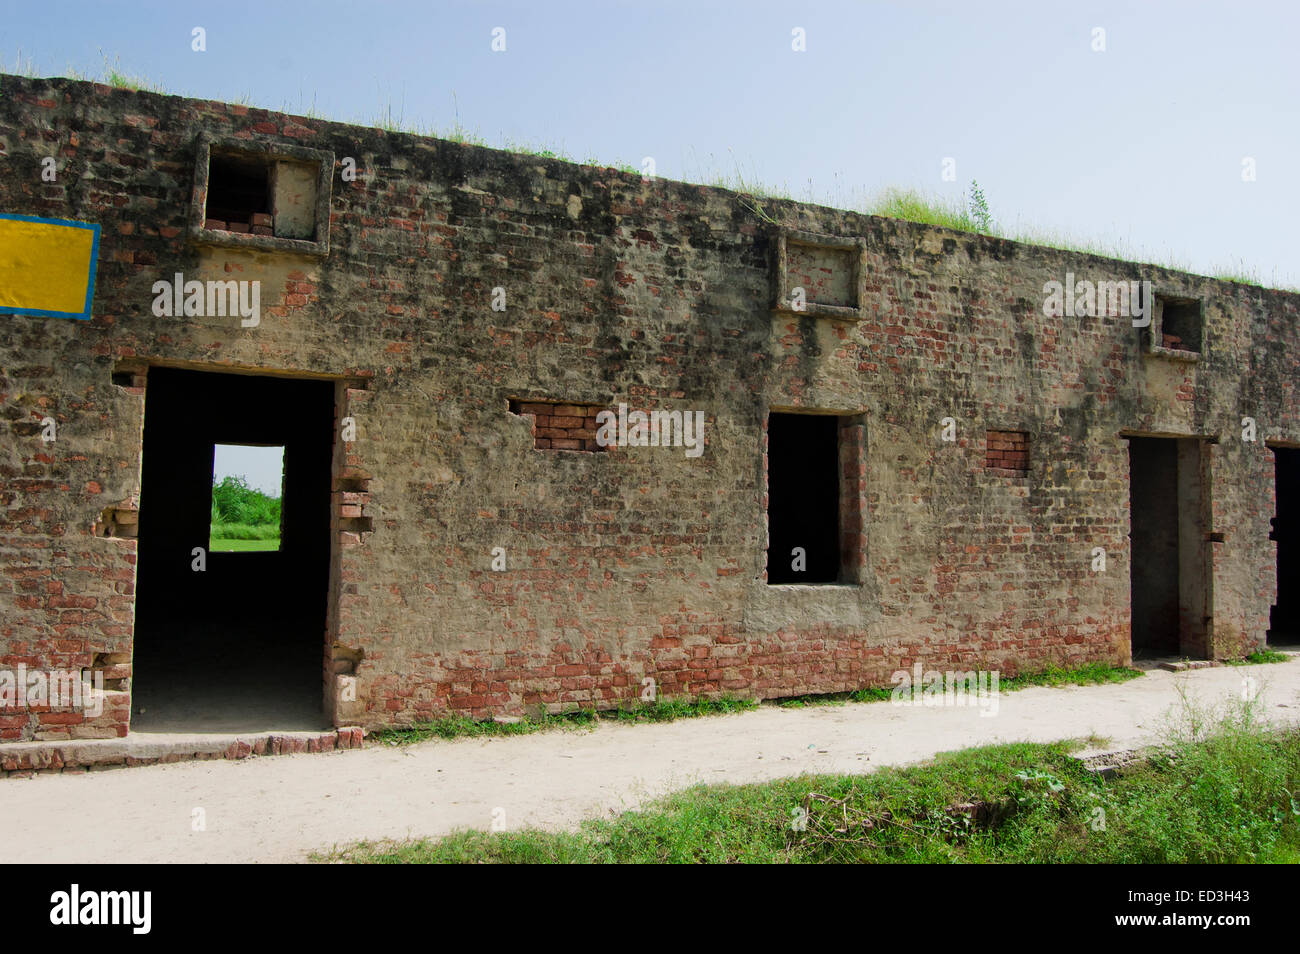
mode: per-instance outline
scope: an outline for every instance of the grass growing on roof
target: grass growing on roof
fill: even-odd
[[[1007,231],[996,225],[983,191],[974,183],[962,202],[910,188],[888,187],[864,203],[842,197],[846,191],[837,172],[835,196],[823,200],[834,207],[977,234],[985,234],[1026,244],[1135,262],[1149,257],[1118,239],[1088,239],[1032,225]],[[693,153],[695,174],[684,174],[683,180],[728,189],[742,195],[741,204],[758,218],[770,224],[781,224],[781,219],[768,206],[769,199],[793,200],[788,183],[779,188],[763,183],[755,174],[746,175],[733,155],[734,172],[723,172],[711,154],[705,165]],[[457,105],[455,122],[449,127],[406,121],[401,106],[395,113],[391,101],[375,116],[359,123],[390,132],[428,136],[470,145],[493,147],[483,136],[462,126]],[[99,81],[119,88],[166,93],[165,88],[127,70],[101,52],[105,64],[99,76],[86,76],[69,67],[62,74],[74,79]],[[1206,276],[1247,286],[1300,290],[1280,280],[1275,272],[1267,282],[1247,263],[1239,262],[1214,268]],[[504,138],[496,148],[547,159],[574,161],[564,149],[553,144],[520,142]],[[0,69],[32,78],[40,78],[34,61],[19,51],[13,64],[0,64]],[[1190,273],[1189,265],[1169,254],[1150,257],[1151,264]],[[634,164],[619,163],[611,166],[631,176],[642,173]],[[817,203],[816,191],[809,179],[804,202]],[[314,99],[304,114],[309,118],[328,118],[318,112]],[[589,156],[586,164],[610,169],[611,164]],[[251,106],[251,93],[245,93],[236,102]],[[850,196],[860,193],[859,187],[847,187]],[[281,111],[288,111],[287,104],[281,104]]]

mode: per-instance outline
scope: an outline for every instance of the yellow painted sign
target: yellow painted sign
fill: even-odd
[[[0,314],[20,314],[42,317],[60,317],[88,320],[91,316],[100,229],[98,224],[0,213]]]

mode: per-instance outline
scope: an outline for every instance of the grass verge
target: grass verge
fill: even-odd
[[[1250,702],[1233,702],[1222,712],[1185,714],[1149,761],[1105,780],[1071,755],[1080,743],[1011,744],[944,753],[924,765],[883,769],[867,776],[804,776],[761,784],[697,786],[611,819],[587,821],[577,832],[458,832],[442,839],[357,843],[312,856],[315,861],[363,863],[1091,863],[1213,863],[1295,861],[1300,852],[1300,732],[1268,730]]]
[[[719,699],[680,700],[666,699],[608,710],[578,709],[564,713],[521,718],[510,722],[482,721],[462,716],[451,716],[409,726],[381,729],[367,735],[367,742],[391,745],[411,744],[437,738],[443,739],[524,735],[554,729],[578,729],[589,728],[600,722],[638,723],[645,722],[666,722],[680,719],[748,711],[758,707],[755,701],[725,696]]]
[[[1032,686],[1058,687],[1068,685],[1087,685],[1124,682],[1144,675],[1140,670],[1111,666],[1107,664],[1088,664],[1083,666],[1069,668],[1051,667],[1037,672],[1020,674],[1014,677],[1000,678],[998,688],[1000,692],[1014,691]],[[889,701],[893,697],[894,689],[883,687],[872,687],[851,692],[790,697],[774,701],[776,705],[785,708],[802,708],[811,706],[842,705],[849,703]],[[903,693],[902,698],[911,698],[907,693]]]

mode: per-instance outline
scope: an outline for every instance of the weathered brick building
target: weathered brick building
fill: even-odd
[[[0,711],[0,738],[60,740],[125,734],[151,692],[176,689],[243,707],[307,699],[337,725],[400,723],[453,711],[480,716],[638,699],[647,676],[663,695],[783,696],[881,685],[908,666],[1012,671],[1154,654],[1237,657],[1291,626],[1297,475],[1297,295],[1119,261],[427,138],[78,82],[0,77],[0,213],[99,225],[88,318],[0,313],[0,668],[96,670],[112,691],[101,715],[36,703]],[[213,447],[220,442],[285,446],[284,540],[278,553],[195,553],[207,547]],[[1090,316],[1083,282],[1150,282],[1146,328],[1126,314]],[[1045,286],[1070,274],[1069,308],[1052,308]],[[656,412],[658,441],[639,447],[638,412]],[[621,441],[597,440],[611,408]],[[27,266],[9,245],[9,275]]]

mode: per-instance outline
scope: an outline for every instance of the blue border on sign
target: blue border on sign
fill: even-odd
[[[26,309],[0,306],[0,315],[7,314],[47,317],[68,318],[79,320],[89,320],[91,316],[98,261],[98,250],[101,225],[70,220],[16,214],[0,213],[0,219],[45,223],[90,230],[93,235],[87,286],[83,310],[78,312]]]

